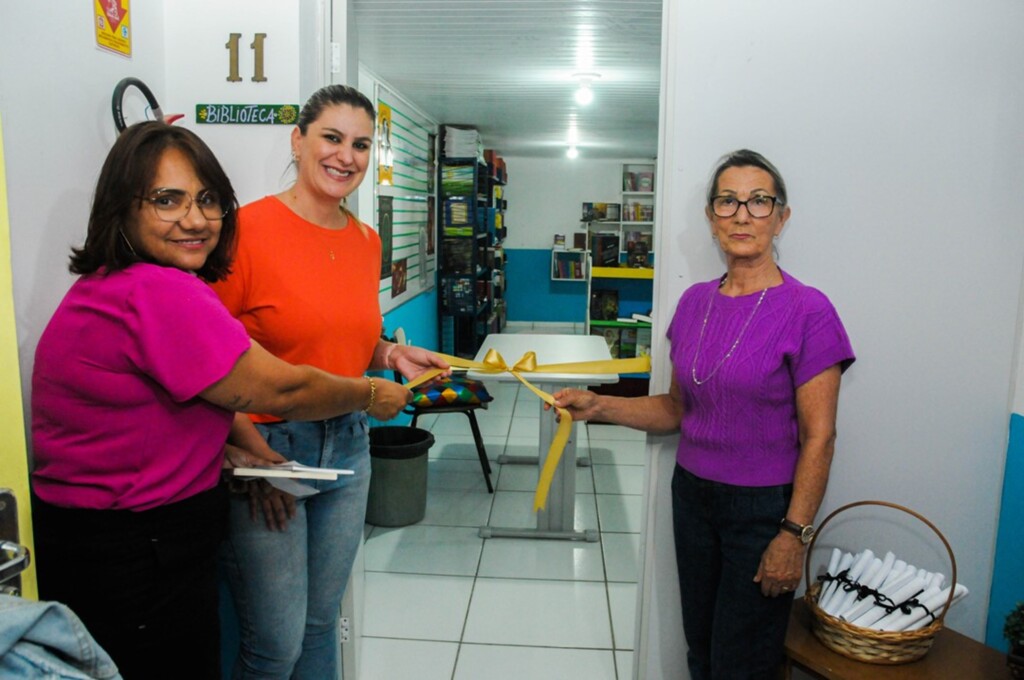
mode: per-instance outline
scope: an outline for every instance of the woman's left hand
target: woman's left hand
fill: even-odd
[[[439,356],[425,349],[408,345],[396,345],[391,353],[390,360],[392,365],[397,370],[408,380],[414,379],[425,371],[436,368],[444,369],[443,375],[451,374],[451,366]]]
[[[777,597],[794,591],[801,583],[805,551],[805,547],[796,536],[780,532],[771,542],[763,554],[754,581],[760,584],[762,594],[768,597]]]

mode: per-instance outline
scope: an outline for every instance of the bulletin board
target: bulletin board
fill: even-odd
[[[378,115],[375,139],[376,176],[374,208],[374,224],[382,240],[380,303],[382,312],[387,312],[421,293],[434,287],[437,257],[435,214],[436,139],[437,124],[385,85],[377,82],[375,90]]]

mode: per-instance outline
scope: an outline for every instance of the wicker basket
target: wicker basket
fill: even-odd
[[[809,586],[803,597],[812,615],[812,631],[825,646],[842,655],[855,660],[875,664],[895,665],[916,661],[925,656],[932,645],[935,636],[942,628],[945,615],[951,605],[957,577],[957,569],[954,554],[947,540],[934,524],[921,515],[905,507],[889,502],[867,500],[845,505],[832,512],[820,525],[808,548],[805,563],[805,573]],[[811,552],[824,527],[837,515],[849,509],[865,505],[877,505],[896,509],[913,516],[928,526],[940,539],[948,552],[952,568],[950,595],[945,605],[934,621],[926,627],[913,631],[885,632],[852,625],[836,617],[827,614],[817,606],[817,601],[821,586],[812,579],[810,564]]]

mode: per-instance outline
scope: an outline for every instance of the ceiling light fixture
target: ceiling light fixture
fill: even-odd
[[[574,159],[578,157],[578,150],[576,146],[571,146],[567,149],[566,156],[570,159]]]
[[[600,74],[594,73],[576,73],[571,77],[578,82],[579,86],[575,93],[575,99],[578,104],[585,106],[591,103],[593,99],[593,93],[591,86],[596,79],[600,78]]]

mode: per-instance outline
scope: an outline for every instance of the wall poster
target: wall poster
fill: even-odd
[[[384,84],[377,82],[376,87],[377,129],[374,147],[377,167],[375,226],[382,240],[382,257],[380,299],[382,311],[388,312],[421,292],[434,288],[436,273],[434,201],[435,148],[437,124]]]

